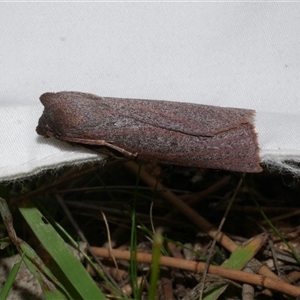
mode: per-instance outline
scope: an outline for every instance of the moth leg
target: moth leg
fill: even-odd
[[[109,148],[113,149],[121,153],[124,157],[132,159],[133,158],[137,158],[138,154],[139,153],[133,153],[126,150],[122,148],[107,142],[104,140],[85,139],[77,138],[65,137],[61,137],[60,135],[59,139],[69,142],[84,144],[90,145],[105,146]]]

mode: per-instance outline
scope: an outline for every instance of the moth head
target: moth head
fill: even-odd
[[[41,94],[40,100],[44,106],[44,110],[42,116],[40,117],[36,131],[39,135],[41,135],[45,137],[51,137],[55,136],[55,132],[56,128],[55,123],[57,123],[56,117],[54,116],[60,113],[56,110],[52,110],[55,106],[55,102],[58,102],[52,97],[56,94],[52,93],[46,93],[42,95]]]
[[[74,92],[62,92],[58,93],[45,93],[40,96],[40,101],[44,106],[44,110],[42,116],[40,117],[36,131],[39,134],[46,137],[55,137],[71,135],[73,131],[77,128],[86,120],[86,116],[81,113],[85,111],[78,103],[78,93]]]

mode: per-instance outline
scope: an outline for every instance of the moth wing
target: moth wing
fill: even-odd
[[[83,120],[96,130],[101,126],[102,130],[106,128],[115,128],[115,124],[120,124],[124,126],[132,124],[134,127],[134,120],[156,127],[195,136],[205,136],[210,137],[215,135],[238,127],[244,123],[248,123],[256,111],[246,109],[230,108],[189,103],[158,100],[147,100],[116,98],[100,97],[95,95],[76,92],[61,92],[56,94],[50,93],[43,94],[40,98],[45,107],[49,107],[45,111],[47,121],[53,119],[52,126],[60,129],[64,128],[67,133],[72,128],[78,128],[79,123],[82,125]],[[63,122],[67,118],[69,122]],[[39,128],[46,127],[41,125]],[[59,109],[59,113],[55,111]]]
[[[135,119],[139,121],[153,126],[197,136],[213,136],[219,133],[235,128],[244,123],[248,123],[256,111],[245,109],[220,107],[214,106],[169,101],[153,100],[126,99],[110,98],[103,98],[101,99],[106,102],[104,103],[120,114]]]

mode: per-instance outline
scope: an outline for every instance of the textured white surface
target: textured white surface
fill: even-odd
[[[263,161],[274,167],[286,168],[295,173],[300,173],[298,168],[283,163],[284,159],[300,162],[300,141],[298,134],[300,127],[300,91],[299,87],[300,67],[300,3],[106,3],[0,3],[0,41],[0,117],[1,145],[0,180],[10,180],[26,177],[48,168],[100,159],[96,154],[49,139],[43,141],[34,131],[43,108],[38,99],[41,94],[47,91],[56,92],[66,90],[75,90],[105,96],[170,100],[225,106],[251,108],[257,111],[255,121]]]

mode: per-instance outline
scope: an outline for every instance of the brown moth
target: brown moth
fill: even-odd
[[[131,99],[100,97],[95,95],[77,92],[60,92],[58,93],[46,93],[39,97],[45,108],[36,129],[37,133],[46,137],[53,137],[66,142],[77,143],[99,152],[110,155],[154,161],[169,164],[229,170],[244,172],[258,172],[262,170],[258,153],[257,137],[251,120],[255,113],[253,110],[212,106],[168,101]]]

